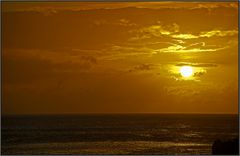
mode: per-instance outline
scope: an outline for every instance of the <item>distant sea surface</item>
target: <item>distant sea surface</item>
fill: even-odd
[[[238,137],[238,115],[209,115],[177,114],[112,114],[98,115],[88,114],[89,115],[41,116],[3,116],[1,133],[2,137],[2,145],[1,154],[211,154],[211,146],[215,139],[222,138],[234,138]]]

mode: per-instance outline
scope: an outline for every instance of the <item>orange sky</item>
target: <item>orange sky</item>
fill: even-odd
[[[2,108],[3,114],[51,114],[80,113],[238,113],[238,2],[160,2],[133,2],[109,3],[101,2],[97,3],[83,2],[29,3],[3,2],[2,31],[2,67],[3,81]],[[185,78],[181,72],[182,66],[189,66],[192,71],[191,76]]]

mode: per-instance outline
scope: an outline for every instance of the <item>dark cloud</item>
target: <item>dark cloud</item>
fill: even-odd
[[[193,76],[198,77],[199,77],[205,74],[207,72],[204,71],[200,71],[202,72],[195,72]]]
[[[67,73],[79,73],[87,71],[97,64],[97,59],[92,56],[87,56],[83,55],[73,59],[69,55],[69,57],[62,54],[58,55],[54,55],[50,52],[45,52],[37,51],[38,54],[42,53],[43,58],[33,55],[29,55],[28,51],[16,51],[8,53],[4,52],[3,59],[3,65],[2,63],[3,71],[3,83],[31,83],[35,81],[42,80],[53,79],[57,77],[64,77],[68,75]],[[52,57],[55,56],[55,58]]]
[[[155,66],[156,65],[150,64],[141,64],[134,67],[134,68],[129,70],[129,72],[142,71],[146,71],[153,70]]]
[[[212,63],[179,63],[175,65],[178,66],[187,66],[200,67],[216,67],[219,65]]]
[[[81,56],[81,58],[82,60],[91,64],[97,64],[97,59],[95,57],[91,56]]]

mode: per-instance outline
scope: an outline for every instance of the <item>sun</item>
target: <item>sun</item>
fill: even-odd
[[[183,77],[188,77],[192,76],[193,72],[192,67],[190,66],[183,66],[180,68],[180,72]]]

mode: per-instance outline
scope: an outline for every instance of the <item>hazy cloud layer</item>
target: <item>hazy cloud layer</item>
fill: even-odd
[[[54,3],[31,3],[8,3],[7,2],[3,3],[4,7],[3,6],[3,11],[35,11],[44,13],[48,12],[52,12],[55,13],[58,11],[67,10],[78,11],[85,10],[106,9],[119,9],[129,7],[134,7],[144,9],[144,8],[155,9],[180,9],[178,8],[185,9],[192,9],[190,10],[199,9],[205,9],[210,10],[215,9],[220,7],[237,9],[238,5],[237,2],[233,3],[234,2],[216,3],[209,3],[203,2],[191,3],[177,2],[171,3],[173,2],[160,2],[162,3],[154,2],[137,2],[139,3],[131,2],[113,2],[115,3],[107,2],[103,3],[91,2],[72,2],[66,3],[62,2]]]
[[[82,3],[78,2],[64,3],[8,3],[4,2],[2,18],[3,74],[3,113],[56,113],[111,112],[207,112],[224,112],[237,113],[238,79],[238,3],[215,3],[211,2],[207,3],[161,2],[115,3]],[[179,71],[182,66],[192,66],[194,75],[188,79],[184,79]]]

